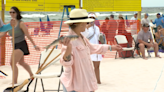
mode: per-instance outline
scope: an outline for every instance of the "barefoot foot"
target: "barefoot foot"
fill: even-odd
[[[143,57],[143,59],[147,60],[149,58]]]
[[[160,58],[161,58],[158,54],[157,56],[154,56]]]

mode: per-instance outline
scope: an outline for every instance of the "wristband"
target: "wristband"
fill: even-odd
[[[68,62],[72,59],[69,60],[65,60],[63,56],[63,60],[66,62]]]
[[[69,62],[71,60],[64,60],[65,62]]]
[[[109,45],[109,50],[112,51],[111,45]]]
[[[38,46],[36,45],[33,47],[36,48]]]

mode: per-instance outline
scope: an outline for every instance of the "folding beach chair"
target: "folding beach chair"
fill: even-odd
[[[132,56],[134,59],[134,47],[130,47],[126,38],[126,36],[122,35],[116,35],[115,37],[117,44],[127,44],[127,47],[123,47],[123,51],[126,51],[125,57],[121,51],[121,54],[124,59],[125,59],[127,52],[127,51],[131,51]],[[115,58],[116,60],[117,54],[117,50],[116,53]]]
[[[36,78],[35,87],[34,88],[34,92],[36,91],[36,88],[38,77],[41,81],[43,92],[48,91],[57,91],[58,92],[63,90],[60,90],[60,81],[59,79],[58,89],[56,90],[45,90],[44,87],[43,83],[43,79],[48,78],[59,78],[60,77],[62,72],[63,72],[63,67],[61,67],[61,71],[57,73],[53,72],[46,73],[48,72],[44,73],[43,74],[44,69],[40,74],[34,74],[34,78]],[[51,49],[50,49],[46,51],[42,51],[41,53],[40,60],[38,68],[40,67],[40,66],[43,62],[49,53],[50,53]],[[60,53],[61,53],[61,50],[59,49],[54,49],[50,56],[49,57],[46,62],[47,63],[50,61],[56,56]],[[54,60],[50,65],[45,68],[48,68],[49,67],[60,60],[60,56]]]

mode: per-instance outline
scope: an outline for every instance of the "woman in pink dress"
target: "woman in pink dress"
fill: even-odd
[[[91,54],[104,54],[106,51],[111,50],[115,50],[119,51],[122,50],[122,47],[118,45],[112,46],[108,45],[96,44],[91,44],[88,40],[88,39],[84,37],[81,33],[82,32],[84,32],[86,28],[88,22],[93,22],[94,20],[95,19],[88,18],[88,14],[86,10],[84,9],[73,9],[70,13],[70,20],[66,21],[65,23],[69,25],[70,29],[68,33],[68,35],[77,35],[80,37],[75,40],[72,41],[71,42],[69,38],[66,38],[62,41],[59,42],[62,44],[61,54],[61,58],[60,62],[64,67],[64,71],[61,76],[60,78],[61,82],[63,85],[63,91],[66,92],[93,92],[98,89],[97,85],[97,82],[95,74],[93,67],[93,64],[90,57]]]

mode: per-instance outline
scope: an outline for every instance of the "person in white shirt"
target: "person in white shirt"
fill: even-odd
[[[147,24],[151,23],[150,22],[150,20],[148,18],[148,13],[145,13],[144,16],[145,17],[141,19],[141,28],[142,30],[142,25],[146,23]],[[150,32],[150,28],[149,26],[149,30]]]
[[[135,13],[134,12],[134,16],[130,19],[133,20],[137,20],[137,15],[139,14]]]
[[[88,32],[86,27],[84,32],[81,32],[81,34],[85,37],[87,37],[89,33]]]
[[[149,24],[150,22],[150,20],[148,18],[148,14],[146,12],[144,15],[144,18],[141,19],[141,25],[146,23]]]
[[[82,35],[89,39],[90,43],[95,44],[99,44],[99,40],[100,30],[98,26],[96,26],[94,22],[90,23],[89,23],[85,31],[86,32],[82,32]],[[91,57],[92,62],[93,60],[94,69],[97,81],[98,84],[101,84],[100,77],[100,71],[99,70],[100,62],[102,59],[102,55],[100,54],[92,54]],[[91,18],[95,19],[96,17],[97,16],[93,13],[91,13],[87,16],[90,18]]]
[[[130,21],[131,25],[131,35],[137,34],[137,13],[134,13],[134,15],[131,19],[131,23]]]

